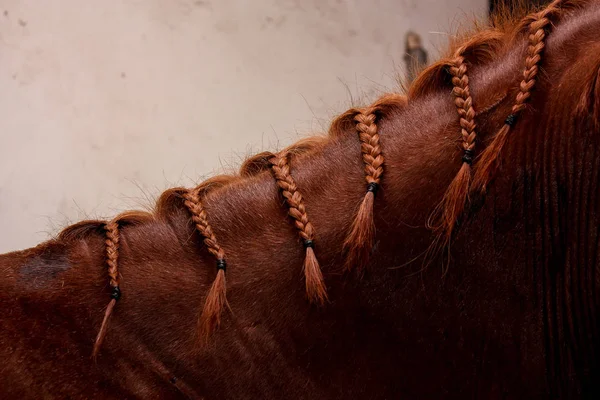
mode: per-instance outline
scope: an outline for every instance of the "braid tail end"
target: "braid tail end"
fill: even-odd
[[[450,185],[443,199],[434,212],[434,215],[438,221],[437,225],[433,226],[434,229],[439,231],[442,237],[443,243],[448,244],[450,241],[452,233],[464,211],[469,198],[472,176],[471,166],[467,163],[463,162],[462,166]]]
[[[345,267],[348,271],[355,267],[360,269],[364,268],[367,263],[372,250],[375,232],[374,215],[374,202],[375,196],[373,192],[367,192],[362,201],[352,225],[351,230],[344,243],[344,248],[347,255]]]
[[[95,342],[93,348],[92,357],[94,360],[96,359],[105,337],[107,333],[109,321],[117,301],[114,297],[109,303],[105,311],[104,317],[102,322],[101,327],[96,337]]]
[[[309,299],[313,304],[323,305],[328,299],[326,288],[321,269],[313,249],[312,247],[306,247],[306,254],[304,264],[304,271],[306,282],[306,292]]]
[[[218,270],[217,275],[208,293],[200,320],[200,328],[201,336],[206,342],[208,340],[214,330],[220,325],[221,315],[223,310],[228,304],[226,296],[226,285],[225,270]]]
[[[473,185],[474,190],[485,194],[488,185],[495,175],[500,165],[500,154],[507,142],[510,130],[510,125],[504,124],[491,143],[482,153],[480,158],[477,163]]]

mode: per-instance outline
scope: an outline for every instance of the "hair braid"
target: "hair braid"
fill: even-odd
[[[110,278],[109,282],[112,289],[111,296],[111,300],[106,308],[104,317],[93,347],[92,358],[96,357],[107,333],[108,324],[114,308],[121,295],[119,284],[118,260],[119,256],[119,225],[117,220],[113,220],[105,224],[104,228],[106,237],[105,241],[106,261],[108,268],[108,274]]]
[[[205,303],[200,320],[200,328],[203,338],[207,339],[213,331],[219,325],[222,312],[224,307],[228,305],[226,295],[226,283],[225,274],[226,268],[225,253],[219,244],[207,219],[207,214],[201,202],[199,189],[195,188],[187,191],[183,196],[185,205],[192,215],[192,219],[196,228],[201,235],[209,253],[216,258],[217,274],[210,289],[206,298]]]
[[[450,185],[436,212],[440,214],[441,221],[436,227],[445,237],[445,242],[449,241],[453,230],[467,203],[472,179],[472,165],[474,153],[476,134],[475,112],[469,87],[468,68],[463,54],[465,50],[462,46],[455,53],[455,57],[449,69],[452,78],[454,101],[460,120],[463,153],[462,160],[462,166]]]
[[[505,121],[502,127],[497,133],[494,140],[483,153],[479,162],[475,179],[474,187],[484,192],[486,190],[486,186],[494,175],[498,167],[500,154],[507,141],[509,133],[511,129],[517,121],[518,117],[525,108],[527,103],[536,84],[547,34],[546,30],[550,27],[552,22],[549,17],[553,14],[558,12],[564,0],[554,0],[547,8],[533,15],[529,28],[527,56],[523,73],[523,79],[520,83],[518,92],[510,114]]]
[[[324,304],[327,299],[327,295],[326,288],[321,270],[313,248],[314,246],[314,228],[308,217],[302,195],[290,173],[288,153],[273,156],[270,160],[271,164],[271,169],[283,196],[288,206],[288,213],[293,219],[299,234],[303,241],[306,252],[304,264],[304,268],[306,291],[309,299],[313,302],[319,304]]]
[[[354,220],[350,231],[344,243],[344,248],[347,252],[346,269],[350,269],[355,266],[362,268],[367,264],[373,245],[375,232],[374,215],[374,202],[384,170],[384,157],[382,153],[376,120],[375,109],[371,107],[358,112],[354,118],[361,145],[361,150],[365,171],[365,177],[367,184],[367,189]]]

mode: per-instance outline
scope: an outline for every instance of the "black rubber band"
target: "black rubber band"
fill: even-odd
[[[112,289],[111,295],[110,296],[111,298],[116,300],[117,302],[121,297],[121,292],[119,286],[114,286]]]
[[[304,247],[307,248],[314,248],[314,242],[311,240],[304,240]]]
[[[517,114],[511,114],[506,118],[505,123],[505,124],[511,127],[517,122],[518,116]]]
[[[225,260],[223,259],[218,259],[216,263],[217,267],[217,271],[221,270],[226,271],[226,269],[227,265]]]
[[[473,150],[467,149],[468,150],[464,150],[464,153],[462,159],[463,162],[469,164],[467,165],[472,165],[473,159]]]
[[[370,192],[374,194],[372,195],[376,195],[378,191],[379,187],[379,184],[374,182],[370,183],[369,183],[367,187],[367,193]]]

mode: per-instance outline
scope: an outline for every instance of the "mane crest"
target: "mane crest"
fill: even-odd
[[[167,190],[160,195],[156,203],[155,210],[155,215],[160,219],[165,219],[166,216],[171,214],[175,211],[182,209],[184,201],[184,196],[187,192],[187,189],[180,187],[172,188]]]
[[[467,42],[455,40],[450,44],[450,51],[451,55],[443,58],[428,67],[418,76],[413,84],[409,89],[408,97],[411,99],[426,96],[430,94],[439,92],[440,88],[452,88],[452,76],[449,71],[454,65],[454,55],[459,48],[462,50],[462,54],[470,65],[480,65],[492,61],[497,55],[499,51],[504,45],[505,34],[499,30],[491,29],[491,30],[480,32],[466,41]]]
[[[123,227],[130,225],[137,225],[167,218],[173,212],[181,208],[183,203],[183,197],[188,189],[180,187],[168,189],[159,195],[152,212],[136,210],[126,211],[117,215],[114,219]],[[303,138],[280,151],[295,156],[309,156],[323,148],[331,140],[347,135],[355,125],[354,118],[361,110],[352,108],[334,120],[327,136],[320,135]],[[203,197],[211,192],[252,177],[270,169],[270,160],[275,154],[271,152],[265,151],[249,157],[241,165],[237,175],[220,175],[212,177],[199,184],[196,188]],[[85,220],[66,227],[57,235],[57,239],[67,241],[84,239],[95,234],[102,234],[106,221],[100,220]],[[373,106],[378,114],[382,115],[395,108],[404,107],[407,101],[406,96],[398,94],[386,94],[376,101]]]
[[[459,47],[464,47],[463,54],[471,66],[483,65],[494,60],[503,49],[513,44],[515,40],[527,32],[529,26],[535,18],[535,12],[546,8],[539,5],[533,5],[529,2],[521,0],[515,0],[501,4],[491,17],[489,23],[483,26],[476,24],[475,28],[466,30],[451,38],[445,56],[423,70],[408,89],[408,98],[412,99],[431,94],[438,91],[442,88],[451,88],[451,77],[448,70],[452,66],[453,56]],[[553,23],[557,23],[566,16],[592,2],[594,0],[564,0],[559,9],[553,9],[546,15]]]
[[[469,65],[474,67],[485,64],[497,57],[500,51],[513,43],[516,38],[523,34],[535,16],[530,12],[537,9],[528,2],[517,0],[508,5],[502,5],[495,12],[486,26],[476,26],[476,30],[466,31],[451,40],[447,54],[453,55],[460,46]],[[380,119],[392,110],[404,108],[408,101],[435,93],[444,88],[449,89],[452,85],[449,70],[453,64],[453,57],[446,56],[428,67],[420,73],[408,90],[406,96],[396,93],[385,94],[369,107]],[[295,156],[308,155],[321,148],[331,140],[345,136],[350,132],[354,132],[355,124],[354,118],[365,108],[354,108],[346,111],[332,121],[327,136],[315,136],[302,139],[283,150]],[[152,212],[136,211],[129,211],[119,214],[116,218],[122,226],[142,224],[157,219],[164,219],[175,209],[181,207],[184,188],[173,188],[167,190],[160,195]],[[269,159],[273,156],[273,152],[263,152],[250,157],[242,163],[238,175],[222,175],[213,177],[198,185],[198,190],[203,196],[213,191],[259,174],[269,169]],[[56,237],[61,240],[83,239],[90,235],[101,233],[105,222],[98,220],[86,220],[64,228]],[[559,9],[552,10],[547,16],[555,23],[565,15],[590,3],[593,0],[564,0]]]
[[[82,240],[94,234],[100,234],[103,232],[104,226],[106,222],[99,220],[84,220],[78,222],[63,229],[58,235],[57,239],[63,241],[67,241]]]
[[[240,176],[248,178],[259,174],[269,169],[270,164],[269,160],[274,156],[273,152],[265,151],[252,156],[245,160],[240,168]]]
[[[442,222],[436,225],[439,240],[449,245],[452,233],[466,209],[472,187],[484,187],[491,179],[491,173],[479,181],[478,159],[475,155],[477,106],[470,93],[468,72],[495,60],[528,33],[529,44],[524,77],[519,86],[520,93],[503,129],[492,138],[491,143],[482,150],[493,161],[500,158],[500,153],[509,131],[533,90],[541,63],[546,37],[552,29],[552,25],[574,10],[588,4],[591,0],[555,0],[540,12],[509,23],[503,14],[494,19],[490,28],[476,32],[465,39],[463,35],[451,42],[448,55],[424,70],[404,95],[393,93],[386,94],[369,106],[351,108],[336,118],[331,124],[328,136],[315,136],[302,139],[277,153],[263,152],[248,158],[241,166],[238,174],[215,176],[201,183],[193,189],[173,188],[161,194],[152,212],[128,211],[120,214],[109,223],[120,227],[139,225],[166,218],[187,203],[198,231],[204,236],[204,243],[217,260],[217,277],[209,294],[205,312],[211,320],[209,332],[218,325],[221,311],[227,303],[225,296],[225,269],[224,250],[220,248],[209,224],[202,203],[207,195],[272,169],[277,184],[286,199],[288,211],[306,248],[305,265],[307,292],[316,304],[324,304],[328,298],[322,274],[313,249],[313,227],[308,218],[301,192],[291,175],[288,159],[314,155],[332,141],[351,135],[358,135],[366,171],[367,192],[360,205],[344,247],[350,249],[348,259],[359,267],[366,264],[372,245],[375,231],[373,213],[375,196],[384,170],[385,143],[380,147],[377,122],[396,111],[405,108],[409,101],[447,90],[449,102],[454,97],[463,137],[463,162],[448,189],[437,212],[442,215]],[[61,240],[79,240],[91,235],[103,235],[107,222],[92,220],[80,222],[64,229],[57,237]],[[590,75],[591,83],[578,108],[580,114],[590,109],[596,118],[600,112],[599,89],[600,67]],[[497,104],[507,98],[505,93],[499,98],[492,101]],[[482,104],[482,109],[487,111],[494,105]],[[600,125],[598,117],[594,122]]]

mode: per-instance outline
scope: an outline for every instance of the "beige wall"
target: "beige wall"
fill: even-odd
[[[349,107],[350,95],[371,97],[396,87],[395,77],[401,67],[405,32],[411,28],[422,35],[430,55],[465,16],[485,15],[487,0],[22,0],[0,0],[0,252],[31,246],[49,237],[65,224],[87,217],[106,217],[128,208],[150,205],[149,199],[168,187],[193,183],[216,171],[235,166],[249,153],[280,147],[312,131],[322,131],[331,117]]]

